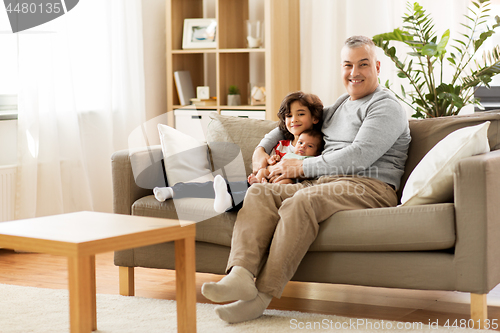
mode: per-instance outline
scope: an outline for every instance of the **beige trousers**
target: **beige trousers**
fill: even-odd
[[[255,184],[250,187],[245,197],[242,209],[239,211],[233,232],[231,250],[227,268],[228,273],[233,266],[243,266],[256,276],[256,284],[258,291],[280,298],[286,284],[293,276],[299,264],[317,235],[320,223],[339,211],[368,208],[397,206],[397,196],[394,190],[387,184],[372,178],[324,176],[316,180],[284,185],[276,184]]]

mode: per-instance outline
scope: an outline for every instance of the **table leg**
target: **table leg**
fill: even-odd
[[[134,279],[134,267],[125,267],[119,266],[119,289],[120,295],[125,296],[134,296],[135,294]]]
[[[97,329],[96,300],[95,267],[95,256],[81,256],[77,257],[69,257],[68,260],[69,299],[70,303],[70,329],[71,333],[80,333],[84,332],[87,333]]]
[[[177,311],[177,322],[178,332],[196,332],[196,296],[195,273],[195,236],[184,239],[175,241],[175,254],[176,276],[176,289]]]

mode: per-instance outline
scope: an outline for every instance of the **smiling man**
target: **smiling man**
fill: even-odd
[[[227,268],[228,275],[218,282],[203,284],[202,293],[214,302],[235,302],[217,307],[216,311],[220,318],[231,323],[254,319],[262,315],[273,297],[280,297],[286,284],[293,276],[299,264],[317,235],[320,223],[339,211],[357,209],[397,206],[396,191],[400,184],[410,140],[408,121],[405,112],[393,94],[378,84],[380,62],[376,60],[375,46],[369,37],[355,36],[347,39],[341,52],[342,79],[347,93],[340,97],[335,104],[324,109],[322,131],[324,135],[325,147],[322,155],[302,160],[284,160],[274,167],[271,176],[278,176],[277,180],[301,176],[309,179],[300,183],[283,185],[274,183],[252,185],[246,195],[242,209],[238,213],[233,232],[231,250]],[[253,158],[254,170],[267,165],[268,152],[283,138],[280,130],[276,129],[267,134],[256,149]]]
[[[355,100],[366,96],[374,92],[378,85],[378,76],[380,72],[380,61],[377,60],[374,48],[374,45],[366,44],[356,47],[351,47],[348,43],[341,51],[342,65],[342,71],[343,83],[347,91],[350,96],[350,100]]]

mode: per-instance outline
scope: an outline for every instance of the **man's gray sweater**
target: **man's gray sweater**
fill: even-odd
[[[403,173],[409,145],[411,139],[407,117],[405,112],[393,94],[383,87],[379,86],[373,93],[357,100],[351,101],[348,94],[342,95],[334,104],[324,109],[322,130],[324,134],[325,148],[322,155],[304,160],[303,167],[305,177],[313,178],[325,175],[352,175],[375,178],[399,188],[401,177]],[[285,139],[277,127],[266,135],[259,145],[265,148],[268,154],[279,140]]]

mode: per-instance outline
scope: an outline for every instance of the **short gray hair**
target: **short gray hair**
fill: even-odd
[[[349,47],[350,48],[355,48],[360,47],[366,45],[371,46],[369,47],[374,48],[376,47],[372,40],[368,37],[360,35],[356,35],[358,36],[352,36],[348,38],[345,42],[345,46]]]

